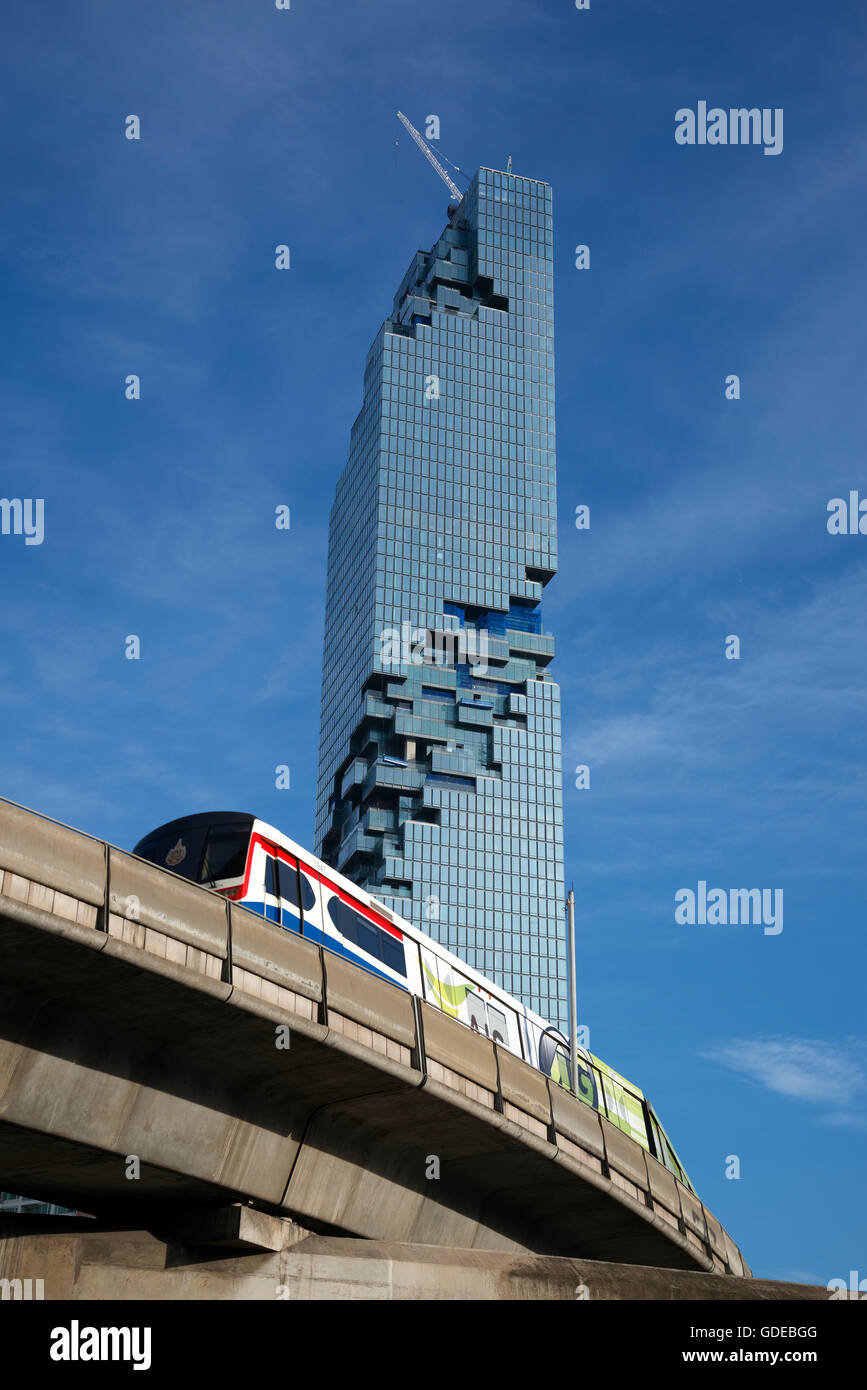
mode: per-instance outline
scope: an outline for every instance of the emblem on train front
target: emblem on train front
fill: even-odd
[[[175,846],[167,854],[165,860],[166,865],[173,868],[182,862],[185,858],[187,854],[187,849],[180,837]]]

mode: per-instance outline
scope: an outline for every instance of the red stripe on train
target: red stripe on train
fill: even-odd
[[[302,871],[315,878],[348,905],[386,932],[400,941],[404,940],[402,933],[384,918],[361,902],[347,893],[319,872],[306,865],[303,861],[299,861]]]
[[[243,883],[238,887],[218,890],[227,897],[235,899],[247,896],[252,865],[253,852],[257,845],[261,845],[265,851],[275,857],[279,858],[295,869],[297,861],[283,849],[264,839],[257,831],[251,837],[245,867]]]
[[[243,883],[240,887],[218,890],[231,899],[247,897],[254,849],[258,844],[269,854],[287,863],[293,868],[300,866],[301,870],[337,896],[344,902],[383,930],[400,941],[404,939],[402,933],[384,918],[361,902],[347,893],[302,860],[297,860],[281,847],[275,845],[257,832],[252,835],[246,863]]]

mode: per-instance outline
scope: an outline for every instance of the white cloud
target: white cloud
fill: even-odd
[[[858,1128],[864,1127],[864,1117],[855,1109],[867,1087],[867,1074],[864,1067],[865,1042],[851,1039],[843,1046],[818,1039],[772,1036],[752,1039],[735,1039],[716,1045],[700,1054],[707,1059],[718,1062],[772,1092],[791,1099],[809,1101],[812,1106],[823,1103],[836,1108],[820,1118],[822,1123]]]

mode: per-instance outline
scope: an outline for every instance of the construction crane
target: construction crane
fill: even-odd
[[[456,203],[460,203],[463,193],[450,177],[419,132],[402,112],[398,111],[397,116],[430,163],[445,183]]]

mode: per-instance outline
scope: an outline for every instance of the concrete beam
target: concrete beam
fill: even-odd
[[[646,1300],[685,1301],[828,1301],[827,1288],[691,1271],[556,1257],[308,1235],[289,1220],[275,1222],[269,1236],[281,1233],[280,1248],[272,1251],[207,1248],[143,1230],[106,1229],[95,1223],[43,1217],[0,1217],[0,1279],[42,1279],[47,1300],[365,1300],[550,1300],[575,1301],[579,1295],[594,1301]]]
[[[170,1227],[177,1242],[187,1246],[225,1247],[247,1251],[281,1251],[287,1243],[288,1234],[299,1229],[292,1223],[256,1210],[248,1205],[234,1204],[226,1207],[210,1208],[179,1214],[170,1213],[165,1225]],[[163,1237],[167,1239],[167,1229],[162,1230]]]

